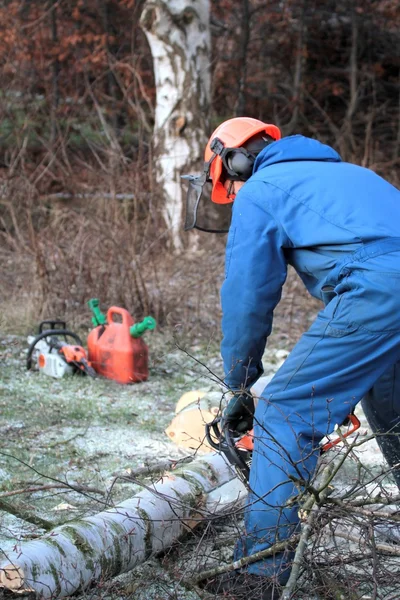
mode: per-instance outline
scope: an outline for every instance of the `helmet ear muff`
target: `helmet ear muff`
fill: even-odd
[[[246,152],[240,151],[232,152],[227,157],[227,162],[230,169],[237,174],[237,175],[241,180],[246,181],[252,174],[255,157],[250,154]]]
[[[230,169],[237,174],[240,180],[245,181],[251,177],[255,160],[258,154],[269,144],[275,140],[265,132],[261,132],[247,141],[244,145],[244,147],[240,147],[235,151],[232,150],[230,154],[227,155],[227,162]]]

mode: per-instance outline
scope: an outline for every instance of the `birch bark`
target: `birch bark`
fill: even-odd
[[[31,541],[14,548],[0,564],[0,586],[17,593],[33,591],[43,598],[62,598],[84,589],[94,582],[107,579],[130,570],[147,559],[153,554],[166,549],[184,533],[211,514],[223,514],[233,502],[244,502],[245,488],[239,484],[226,494],[226,487],[234,483],[235,473],[220,455],[213,454],[193,462],[165,475],[161,480],[132,498],[111,509],[106,510],[94,516],[75,521],[55,529],[38,540]]]
[[[174,246],[179,249],[182,245],[181,232],[182,213],[186,188],[179,177],[183,174],[198,171],[203,159],[203,154],[207,141],[209,105],[210,101],[210,59],[209,0],[148,0],[144,6],[141,18],[141,25],[149,43],[153,58],[156,92],[155,126],[154,131],[155,179],[164,200],[164,217],[169,228]]]

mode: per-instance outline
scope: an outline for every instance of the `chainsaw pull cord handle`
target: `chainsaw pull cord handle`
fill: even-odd
[[[83,346],[82,341],[78,335],[71,331],[66,329],[49,329],[51,330],[46,330],[37,335],[33,341],[30,345],[28,349],[27,354],[26,366],[27,370],[31,370],[32,366],[32,355],[36,345],[40,340],[44,338],[53,336],[62,335],[66,337],[72,337],[75,341],[78,346]]]

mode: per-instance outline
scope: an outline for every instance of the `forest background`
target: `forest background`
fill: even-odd
[[[0,558],[19,542],[37,535],[37,515],[56,524],[97,512],[107,502],[116,503],[136,493],[126,476],[148,464],[182,457],[183,450],[169,442],[164,432],[174,414],[179,395],[194,388],[214,390],[223,371],[218,351],[220,336],[219,288],[223,278],[225,235],[181,231],[179,246],[165,217],[165,196],[158,176],[161,169],[157,146],[157,78],[146,29],[155,25],[157,13],[164,15],[167,30],[189,31],[196,8],[211,15],[200,27],[209,27],[209,62],[206,67],[211,85],[207,107],[198,117],[199,138],[206,140],[218,123],[243,114],[277,124],[285,135],[302,133],[332,145],[347,160],[371,168],[399,187],[400,107],[400,6],[397,0],[93,0],[0,0],[0,431],[5,449],[0,456],[1,493]],[[148,313],[156,317],[161,333],[147,338],[150,348],[150,378],[139,386],[119,386],[101,378],[65,378],[61,382],[25,370],[26,337],[42,318],[60,318],[81,335],[89,330],[91,317],[86,302],[98,296],[103,310],[111,305],[125,306],[138,321]],[[378,598],[377,584],[397,586],[393,598],[398,598],[398,545],[389,549],[395,561],[388,565],[386,545],[378,562],[374,536],[363,538],[365,545],[337,546],[337,555],[327,543],[322,526],[315,537],[305,598],[316,589],[315,571],[322,555],[333,570],[320,584],[321,598],[338,597],[338,580],[342,582],[345,598]],[[320,305],[308,297],[299,280],[291,270],[274,318],[274,329],[264,359],[265,373],[272,376]],[[356,481],[366,493],[366,504],[382,480],[381,494],[390,491],[395,506],[397,489],[382,479],[382,456],[367,435],[365,419],[358,444],[365,443],[362,470],[359,459],[347,460],[340,473],[339,492]],[[154,597],[175,598],[176,575],[198,573],[216,538],[216,549],[226,546],[227,523],[215,523],[225,537],[221,546],[212,526],[192,541],[181,544],[182,567],[176,568],[176,548],[172,550],[173,591]],[[154,579],[164,584],[168,555],[150,571],[148,562],[138,576],[140,585]],[[352,533],[355,519],[347,503],[345,510],[328,507],[329,515]],[[177,141],[190,139],[185,113],[175,120]],[[99,499],[78,493],[75,486],[94,486]],[[383,516],[369,513],[368,533]],[[192,157],[193,168],[201,169],[202,158],[200,153]],[[138,598],[136,582],[123,585]],[[12,519],[16,506],[22,519]],[[61,491],[48,483],[62,483]],[[201,557],[189,565],[193,553]],[[224,560],[231,560],[230,546]],[[214,555],[219,565],[221,550]],[[151,597],[145,587],[143,598]]]
[[[163,327],[180,325],[191,335],[207,337],[219,327],[219,288],[223,274],[224,236],[190,233],[182,235],[183,251],[173,251],[170,232],[162,216],[163,196],[156,182],[157,160],[152,148],[156,93],[152,56],[140,22],[145,0],[3,0],[0,4],[0,272],[0,329],[24,334],[40,317],[63,317],[76,328],[89,323],[86,300],[99,296],[104,307],[114,304],[126,307],[137,318],[152,313]],[[333,145],[345,159],[371,168],[398,186],[400,134],[400,11],[397,0],[311,0],[218,0],[210,4],[211,60],[211,99],[206,136],[222,121],[233,116],[247,115],[277,124],[285,135],[300,133]],[[286,344],[306,327],[317,306],[305,300],[297,279],[291,273],[278,314],[277,345]],[[183,1],[180,19],[188,18]]]

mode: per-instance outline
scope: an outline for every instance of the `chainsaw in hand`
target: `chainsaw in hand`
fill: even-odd
[[[217,451],[222,452],[236,470],[239,478],[246,484],[248,483],[254,445],[254,439],[253,430],[240,434],[231,430],[228,426],[223,429],[220,428],[221,417],[219,416],[210,423],[206,424],[205,429],[206,438],[210,446]],[[358,430],[361,424],[359,420],[353,412],[345,420],[342,425],[348,427],[347,431],[343,433],[338,437],[332,440],[329,440],[321,445],[321,452],[325,452],[338,444]]]

